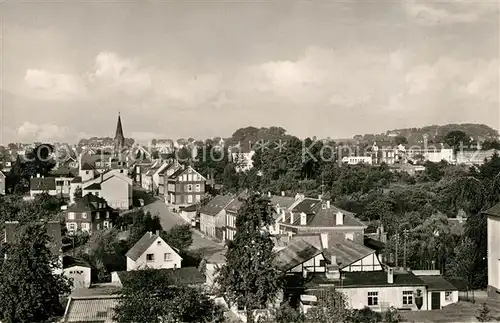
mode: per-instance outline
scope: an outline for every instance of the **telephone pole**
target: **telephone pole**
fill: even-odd
[[[398,265],[398,250],[399,238],[399,234],[397,230],[396,232],[396,239],[395,254],[396,252],[395,259],[395,266],[397,269]]]
[[[406,229],[404,229],[403,237],[404,239],[404,267],[405,271],[407,267],[406,257],[407,259],[407,240],[408,230]]]

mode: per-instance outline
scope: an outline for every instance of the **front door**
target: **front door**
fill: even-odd
[[[441,309],[440,300],[440,292],[432,292],[431,299],[431,310]]]

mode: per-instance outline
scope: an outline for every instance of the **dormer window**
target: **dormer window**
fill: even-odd
[[[326,209],[327,208],[326,204],[322,204],[322,209]]]

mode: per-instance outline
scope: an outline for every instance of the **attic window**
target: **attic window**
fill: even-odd
[[[322,204],[322,209],[326,209],[326,204]]]
[[[157,241],[157,245],[160,245],[161,243],[161,241]]]

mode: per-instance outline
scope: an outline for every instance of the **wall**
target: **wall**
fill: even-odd
[[[117,176],[115,176],[101,183],[101,195],[108,203],[112,208],[124,209],[128,209],[130,205],[129,189],[129,185],[126,181],[122,179]]]
[[[487,235],[488,245],[487,249],[488,265],[488,285],[496,289],[500,289],[500,282],[499,278],[500,274],[500,268],[499,264],[500,254],[500,248],[498,248],[498,237],[500,237],[500,218],[492,216],[488,216],[487,223]]]
[[[321,265],[321,261],[325,260],[323,254],[319,254],[313,258],[308,260],[302,264],[299,265],[291,269],[290,272],[302,272],[304,267],[305,268],[309,271],[307,272],[325,272],[325,267]]]
[[[35,190],[30,190],[30,196],[33,197],[36,195],[41,194],[45,192],[47,192],[49,195],[54,196],[58,195],[56,190],[42,191],[43,190],[39,191]]]
[[[140,269],[146,267],[158,269],[179,268],[181,268],[181,262],[182,258],[178,255],[176,251],[172,248],[159,237],[158,237],[144,253],[134,262],[129,262],[130,259],[127,258],[127,270],[133,270]],[[146,254],[154,254],[154,262],[146,262]],[[171,253],[171,261],[164,261],[164,253]]]
[[[374,252],[373,254],[369,255],[350,265],[342,269],[342,271],[352,272],[357,271],[378,271],[382,270],[382,267],[378,258]]]
[[[441,308],[445,306],[449,305],[453,303],[457,303],[459,299],[458,298],[459,296],[458,291],[451,291],[451,298],[450,300],[446,300],[446,292],[444,291],[434,291],[440,293],[440,304]],[[432,308],[432,295],[433,291],[428,291],[427,294],[427,310],[431,310]]]
[[[413,299],[413,305],[403,305],[403,291],[415,291],[419,288],[422,292],[423,300],[422,310],[427,309],[427,299],[425,290],[426,290],[425,286],[414,287],[386,286],[381,287],[365,288],[344,288],[340,289],[347,297],[347,302],[349,306],[355,309],[362,309],[366,306],[368,306],[368,292],[378,292],[378,306],[370,306],[371,309],[375,311],[385,311],[391,306],[398,308],[408,308],[412,310],[418,310]]]
[[[63,271],[65,277],[69,278],[73,283],[73,287],[72,285],[73,290],[83,288],[89,288],[91,283],[91,268],[82,266],[75,266],[67,268]]]
[[[215,237],[215,216],[208,215],[201,212],[200,217],[200,231],[203,233],[208,235],[212,237]]]

